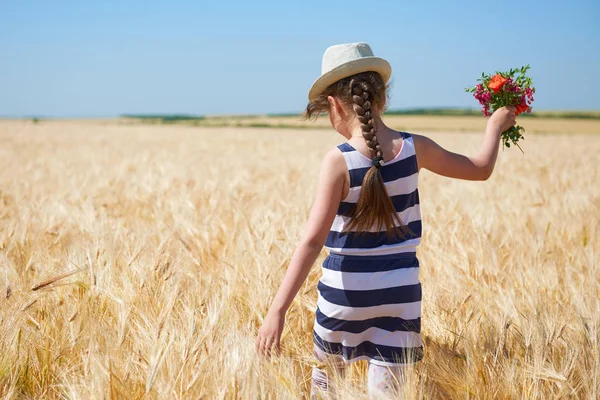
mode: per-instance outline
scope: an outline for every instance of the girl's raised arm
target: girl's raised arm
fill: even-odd
[[[447,151],[432,140],[424,136],[413,135],[419,168],[425,168],[437,174],[453,178],[469,180],[486,180],[491,176],[496,161],[501,133],[515,124],[515,107],[502,107],[495,112],[488,121],[483,143],[477,155],[470,157]]]
[[[286,313],[290,305],[306,278],[324,244],[338,209],[342,196],[345,177],[347,172],[343,155],[338,149],[334,148],[326,155],[322,164],[320,174],[316,197],[308,221],[304,235],[294,252],[288,268],[283,280],[259,331],[256,343],[257,350],[262,354],[269,355],[272,346],[278,351]]]

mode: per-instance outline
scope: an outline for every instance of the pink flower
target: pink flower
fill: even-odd
[[[528,98],[530,102],[532,102],[534,98],[534,90],[530,88],[526,88],[525,90],[525,94],[527,98]]]

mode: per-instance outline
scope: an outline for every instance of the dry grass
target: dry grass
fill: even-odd
[[[206,129],[170,126],[126,126],[60,122],[52,123],[0,122],[0,266],[3,296],[0,300],[0,398],[105,398],[150,399],[185,398],[299,398],[307,395],[312,361],[311,340],[319,266],[315,266],[288,313],[281,358],[267,364],[256,357],[253,346],[256,332],[279,284],[309,212],[321,157],[342,138],[326,130]],[[598,398],[600,394],[600,221],[600,135],[529,135],[523,145],[525,155],[514,149],[502,152],[492,180],[484,183],[453,181],[422,172],[420,183],[425,234],[419,252],[424,293],[423,318],[426,358],[416,369],[409,391],[411,398]],[[480,143],[480,135],[458,133],[430,135],[449,149],[472,153]],[[342,389],[345,399],[365,396],[365,362],[353,365]]]

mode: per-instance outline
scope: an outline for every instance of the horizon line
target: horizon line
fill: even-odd
[[[228,117],[282,117],[301,116],[302,112],[250,113],[231,113],[203,114],[172,112],[139,112],[129,113],[125,112],[117,115],[112,114],[108,115],[73,115],[51,116],[40,114],[14,115],[0,115],[0,119],[23,119],[21,120],[32,119],[61,120],[70,119],[117,119],[122,118],[151,117],[159,118],[164,117],[180,117],[197,118]],[[423,107],[395,108],[384,111],[384,115],[402,114],[409,115],[412,113],[441,112],[447,111],[464,112],[473,115],[482,114],[478,108],[468,107],[449,106],[447,107]],[[533,111],[531,114],[542,113],[600,113],[600,109],[586,109],[575,108],[571,109],[541,109]]]

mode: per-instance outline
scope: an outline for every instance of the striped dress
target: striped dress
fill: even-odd
[[[402,148],[395,158],[384,163],[381,170],[386,189],[402,222],[410,229],[411,234],[400,238],[389,238],[385,231],[381,232],[374,229],[359,235],[354,232],[341,232],[350,220],[348,214],[358,199],[363,178],[371,165],[371,160],[360,153],[348,143],[338,145],[345,159],[350,174],[350,187],[348,195],[340,204],[325,245],[330,252],[322,266],[322,276],[318,284],[318,298],[313,335],[315,345],[326,353],[341,356],[346,363],[367,359],[374,364],[387,366],[413,363],[421,359],[423,351],[420,332],[421,300],[422,296],[416,247],[420,242],[421,232],[421,218],[417,185],[418,171],[413,138],[409,133],[400,132],[403,138]]]

